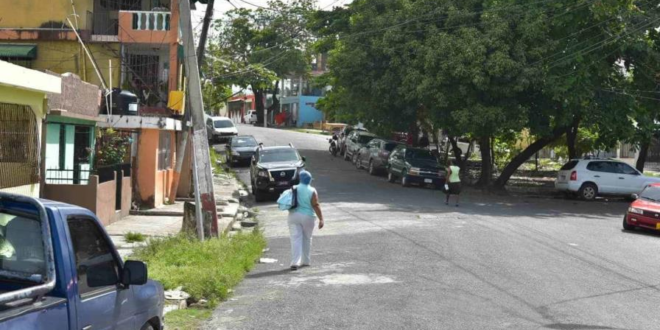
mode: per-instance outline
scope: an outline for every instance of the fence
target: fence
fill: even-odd
[[[170,31],[170,12],[146,11],[129,11],[132,15],[132,29],[140,31]]]

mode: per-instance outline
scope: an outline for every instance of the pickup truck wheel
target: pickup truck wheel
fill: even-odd
[[[630,231],[635,230],[636,227],[627,223],[626,218],[626,216],[624,216],[623,221],[623,229],[627,231]]]
[[[597,197],[598,193],[598,189],[596,185],[592,183],[584,183],[580,189],[579,188],[578,194],[581,198],[588,201],[592,201],[593,200]]]
[[[154,328],[152,324],[148,322],[147,323],[143,325],[140,329],[141,330],[154,330]]]
[[[265,192],[261,191],[257,189],[255,191],[255,201],[258,202],[263,202],[266,200],[266,196]]]
[[[389,172],[388,173],[388,179],[387,177],[388,182],[393,183],[395,183],[396,179],[395,175],[393,173]]]
[[[401,185],[404,187],[409,187],[410,185],[409,179],[407,174],[408,173],[404,171],[402,174],[401,181]]]
[[[375,169],[373,165],[373,161],[371,159],[369,162],[368,173],[371,175],[376,175],[376,173]]]

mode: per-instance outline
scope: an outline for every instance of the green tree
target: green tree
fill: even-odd
[[[278,92],[280,79],[287,75],[302,75],[309,71],[309,59],[308,46],[311,41],[306,29],[307,19],[313,8],[312,0],[297,0],[290,2],[275,0],[268,2],[268,7],[251,10],[242,8],[228,12],[223,19],[217,20],[215,24],[218,34],[210,43],[207,75],[216,83],[222,83],[251,89],[255,95],[258,123],[264,123],[265,94],[270,91],[273,95],[273,108],[279,108]]]

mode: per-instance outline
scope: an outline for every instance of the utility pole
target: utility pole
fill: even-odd
[[[208,0],[205,15],[203,20],[203,24],[197,51],[198,63],[200,71],[204,63],[205,49],[208,33],[213,14],[214,0]]]
[[[211,233],[218,236],[218,220],[213,185],[213,179],[211,169],[210,153],[204,117],[204,109],[202,95],[199,69],[197,55],[195,51],[191,19],[190,2],[184,0],[179,2],[183,46],[184,48],[184,63],[188,79],[187,95],[189,99],[191,107],[190,108],[193,130],[192,140],[193,144],[193,173],[197,179],[195,183],[195,193],[197,210],[196,215],[198,227],[204,216],[202,213],[209,213],[212,220],[211,225]]]

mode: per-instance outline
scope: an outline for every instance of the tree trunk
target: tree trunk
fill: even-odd
[[[506,184],[510,178],[521,165],[546,146],[560,138],[564,133],[566,131],[556,131],[554,135],[552,136],[539,139],[530,145],[524,150],[513,158],[502,171],[500,175],[493,185],[497,188],[503,188]]]
[[[643,173],[644,171],[645,164],[648,154],[648,150],[650,147],[651,142],[651,138],[649,138],[642,142],[640,148],[638,158],[636,164],[636,169]]]
[[[568,152],[568,159],[575,159],[581,156],[577,154],[576,143],[578,132],[580,120],[576,118],[573,123],[571,127],[567,130],[566,137]]]
[[[462,150],[459,148],[457,139],[453,137],[449,136],[448,138],[451,144],[453,153],[457,164],[461,169],[463,172],[465,169],[465,161],[462,156]],[[467,156],[467,152],[466,150],[466,154]]]
[[[257,113],[257,121],[255,125],[256,126],[262,126],[263,128],[263,125],[266,119],[264,115],[264,110],[265,108],[263,100],[264,98],[264,90],[259,88],[252,88],[255,98],[255,109]]]
[[[279,92],[279,88],[280,80],[277,80],[275,84],[275,87],[272,93],[273,102],[269,108],[268,106],[268,110],[270,111],[279,110],[280,106],[280,102],[277,96],[277,95]]]
[[[480,149],[482,161],[481,162],[481,171],[479,180],[477,183],[478,186],[485,187],[489,186],[491,182],[492,178],[492,165],[491,140],[489,136],[479,138]]]

